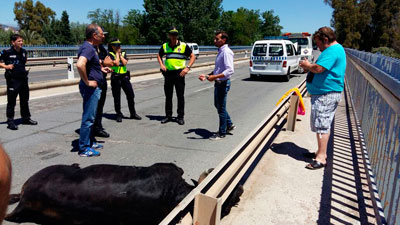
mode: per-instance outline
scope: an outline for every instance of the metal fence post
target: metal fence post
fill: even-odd
[[[73,61],[73,57],[68,57],[67,61],[68,63],[68,80],[74,79],[75,76],[74,75]]]

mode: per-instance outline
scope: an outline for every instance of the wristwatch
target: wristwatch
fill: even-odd
[[[187,65],[189,66],[185,66],[190,70],[191,70],[191,66]]]

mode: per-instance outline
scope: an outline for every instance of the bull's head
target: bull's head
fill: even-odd
[[[215,168],[209,168],[211,169],[206,170],[200,174],[200,175],[197,181],[193,179],[191,179],[191,180],[196,188],[214,169]]]

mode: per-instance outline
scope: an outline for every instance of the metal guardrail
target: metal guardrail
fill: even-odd
[[[246,138],[209,174],[205,180],[182,200],[180,204],[159,224],[164,225],[180,224],[183,225],[189,224],[202,225],[214,225],[219,223],[221,212],[221,206],[239,183],[240,181],[254,166],[266,145],[274,133],[273,131],[276,125],[285,118],[290,108],[291,115],[297,115],[297,107],[294,111],[293,108],[298,106],[298,97],[290,95],[277,106],[257,127],[250,135]],[[306,93],[305,80],[298,86],[303,96]],[[189,215],[190,207],[194,205],[194,209],[193,218]]]
[[[77,58],[76,54],[75,56],[58,57],[52,57],[32,58],[28,58],[27,65],[25,65],[29,67],[34,66],[54,65],[53,66],[60,64],[67,64],[67,59],[71,57],[73,58],[74,62],[76,62]],[[127,54],[128,59],[150,59],[157,58],[158,51],[157,53],[141,54]],[[215,51],[204,51],[199,53],[201,56],[214,55],[218,53]],[[248,50],[232,50],[236,53],[240,53],[245,52]]]
[[[400,94],[400,84],[397,78],[392,74],[386,73],[397,70],[394,68],[400,68],[400,63],[395,60],[385,58],[380,55],[374,56],[369,53],[360,52],[355,50],[347,49],[348,63],[346,71],[346,77],[354,105],[355,111],[360,124],[369,158],[370,166],[375,174],[369,174],[372,178],[372,185],[378,190],[387,224],[400,224]]]
[[[57,57],[61,57],[76,56],[78,52],[79,46],[77,45],[44,45],[42,46],[24,46],[28,53],[28,58],[36,58]],[[122,48],[129,54],[157,54],[160,48],[160,45],[122,45]],[[217,51],[217,47],[213,46],[199,46],[200,52]],[[250,50],[252,46],[229,46],[234,50]],[[4,49],[9,48],[9,46],[0,46],[0,49]]]

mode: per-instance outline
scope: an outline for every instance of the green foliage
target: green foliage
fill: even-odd
[[[13,33],[11,30],[7,31],[6,31],[2,29],[0,29],[0,45],[9,45],[10,43],[10,38]]]
[[[166,33],[171,26],[176,26],[180,33],[180,39],[189,42],[196,42],[200,44],[211,44],[213,39],[214,31],[218,28],[219,20],[222,11],[221,0],[193,0],[189,1],[185,0],[144,0],[144,4],[145,12],[144,17],[145,19],[142,31],[146,34],[146,43],[159,44],[164,43],[167,37]]]
[[[23,37],[24,41],[24,44],[29,45],[42,45],[47,44],[46,40],[38,33],[36,31],[26,30],[22,30],[18,33]]]
[[[236,12],[230,11],[223,12],[221,20],[221,29],[225,31],[229,34],[230,38],[230,43],[233,45],[251,45],[255,41],[261,39],[266,36],[277,36],[281,34],[283,27],[279,25],[280,20],[278,16],[273,16],[273,10],[267,11],[262,13],[258,10],[251,10],[241,7]]]
[[[107,37],[117,37],[119,36],[121,19],[119,12],[120,11],[115,11],[112,9],[108,9],[102,10],[98,8],[98,9],[89,12],[87,17],[91,20],[91,23],[95,23],[103,27],[108,33]]]
[[[50,9],[46,7],[39,1],[34,4],[32,0],[27,0],[22,2],[15,2],[14,7],[15,20],[17,21],[21,30],[29,30],[34,31],[40,34],[44,25],[49,23],[51,19],[55,17],[55,12]]]
[[[400,58],[400,54],[398,52],[397,53],[395,49],[386,47],[380,47],[376,48],[372,48],[372,53],[379,53],[383,55],[395,58]]]
[[[74,42],[72,35],[69,21],[69,17],[66,11],[63,11],[62,14],[61,20],[58,20],[53,18],[51,22],[51,23],[44,25],[42,33],[42,35],[46,40],[48,44],[53,44],[64,45],[73,44]]]
[[[236,11],[223,12],[221,0],[144,0],[144,11],[136,10],[131,10],[122,18],[117,10],[109,9],[97,9],[88,12],[87,18],[93,23],[97,23],[107,31],[106,41],[112,37],[117,37],[125,44],[135,45],[139,44],[159,45],[167,40],[167,33],[171,26],[176,26],[180,33],[180,40],[188,42],[195,42],[201,45],[213,45],[213,39],[216,30],[224,30],[231,36],[231,44],[238,45],[249,45],[264,36],[273,36],[280,35],[282,28],[279,17],[274,15],[273,9],[262,13],[258,10],[252,10],[240,8]],[[86,24],[70,23],[68,14],[64,10],[59,20],[55,18],[55,14],[50,8],[46,8],[40,1],[27,0],[15,3],[14,12],[21,29],[29,35],[34,35],[30,42],[36,42],[52,44],[78,44],[83,43]]]
[[[261,15],[263,19],[263,21],[261,25],[261,32],[264,37],[267,36],[277,36],[281,35],[281,31],[283,28],[284,27],[280,26],[280,20],[279,16],[274,16],[274,12],[273,10],[269,10],[262,13]]]
[[[86,24],[83,24],[71,22],[70,26],[71,32],[71,40],[72,44],[78,45],[84,42],[85,36]]]
[[[332,21],[332,25],[335,29],[338,41],[346,47],[369,51],[374,47],[384,46],[385,47],[391,47],[400,50],[399,20],[400,0],[323,0],[334,9]]]

